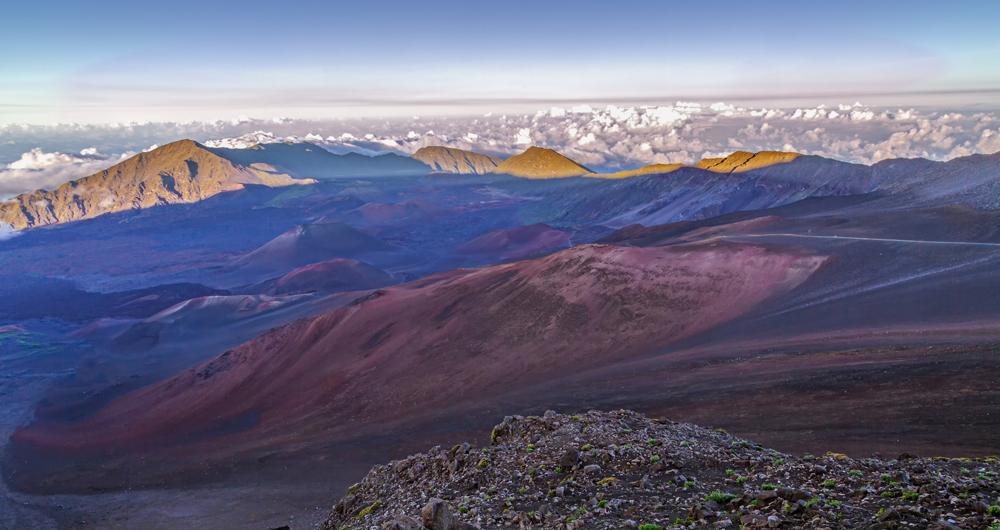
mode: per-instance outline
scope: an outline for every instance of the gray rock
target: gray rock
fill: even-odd
[[[778,493],[773,490],[762,490],[756,495],[756,499],[761,502],[767,502],[772,500],[778,497]]]
[[[789,488],[782,487],[778,489],[778,495],[784,499],[793,502],[806,499],[809,497],[808,494],[800,490]]]
[[[776,515],[771,515],[767,517],[767,523],[768,527],[773,528],[780,526],[782,520]]]
[[[433,498],[421,509],[421,517],[424,525],[431,530],[453,530],[455,527],[455,522],[445,501],[438,498]]]
[[[566,451],[561,457],[557,464],[565,470],[570,470],[574,468],[577,464],[579,459],[579,452],[575,449],[571,448]]]

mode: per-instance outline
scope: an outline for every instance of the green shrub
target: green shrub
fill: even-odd
[[[721,505],[725,505],[735,499],[735,496],[729,493],[718,490],[710,492],[706,497],[706,501],[713,501]]]
[[[356,519],[360,520],[364,518],[379,509],[382,505],[381,501],[376,500],[376,501],[360,510],[356,515]]]
[[[663,530],[663,527],[661,525],[650,523],[644,523],[640,525],[639,524],[638,530]]]
[[[772,483],[765,483],[761,486],[763,490],[775,490],[779,487],[778,486]]]

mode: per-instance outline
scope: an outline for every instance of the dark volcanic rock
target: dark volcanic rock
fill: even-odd
[[[631,411],[593,412],[571,416],[548,413],[543,417],[508,417],[493,430],[491,446],[476,449],[461,443],[450,450],[438,448],[372,469],[362,482],[352,487],[347,510],[342,500],[321,529],[372,528],[508,528],[658,528],[993,528],[1000,523],[998,460],[992,459],[909,458],[900,460],[854,459],[838,453],[797,458],[718,431],[681,423],[651,419]],[[570,468],[570,457],[583,463],[601,462],[598,474],[588,464],[582,469]],[[404,526],[413,522],[421,514],[424,526]],[[456,461],[476,463],[456,466]]]

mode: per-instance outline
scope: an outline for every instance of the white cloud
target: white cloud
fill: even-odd
[[[0,168],[0,198],[10,197],[23,192],[39,189],[50,189],[68,181],[88,175],[110,166],[115,161],[99,153],[95,147],[82,149],[79,154],[56,152],[46,152],[39,148],[34,148],[21,154],[20,158]]]
[[[520,128],[515,137],[514,143],[517,145],[528,145],[532,144],[531,129],[529,128]]]
[[[0,241],[6,240],[16,236],[20,234],[20,232],[13,229],[12,225],[6,223],[0,222]]]
[[[54,184],[92,172],[89,163],[103,156],[106,166],[118,156],[100,153],[123,153],[188,137],[216,147],[245,148],[260,143],[311,141],[334,153],[355,152],[370,155],[390,152],[407,154],[427,145],[442,145],[503,156],[514,154],[533,144],[553,148],[595,169],[611,169],[666,162],[693,162],[703,157],[744,150],[788,149],[855,162],[870,163],[892,157],[924,157],[939,159],[1000,150],[1000,113],[870,107],[855,101],[794,108],[754,107],[716,101],[643,106],[627,105],[555,107],[528,114],[489,114],[465,118],[423,116],[390,120],[334,120],[321,121],[243,118],[231,121],[176,123],[135,123],[100,126],[74,124],[44,127],[20,125],[0,126],[0,195]]]

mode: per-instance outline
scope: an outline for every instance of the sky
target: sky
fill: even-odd
[[[558,105],[591,104],[649,105],[684,100],[796,106],[864,99],[865,103],[974,109],[1000,109],[1000,3],[981,1],[873,1],[807,2],[787,0],[766,2],[708,0],[696,2],[607,0],[475,2],[427,1],[331,2],[231,2],[36,1],[0,6],[0,124],[30,124],[229,120],[245,116],[264,118],[328,119],[527,112]]]

